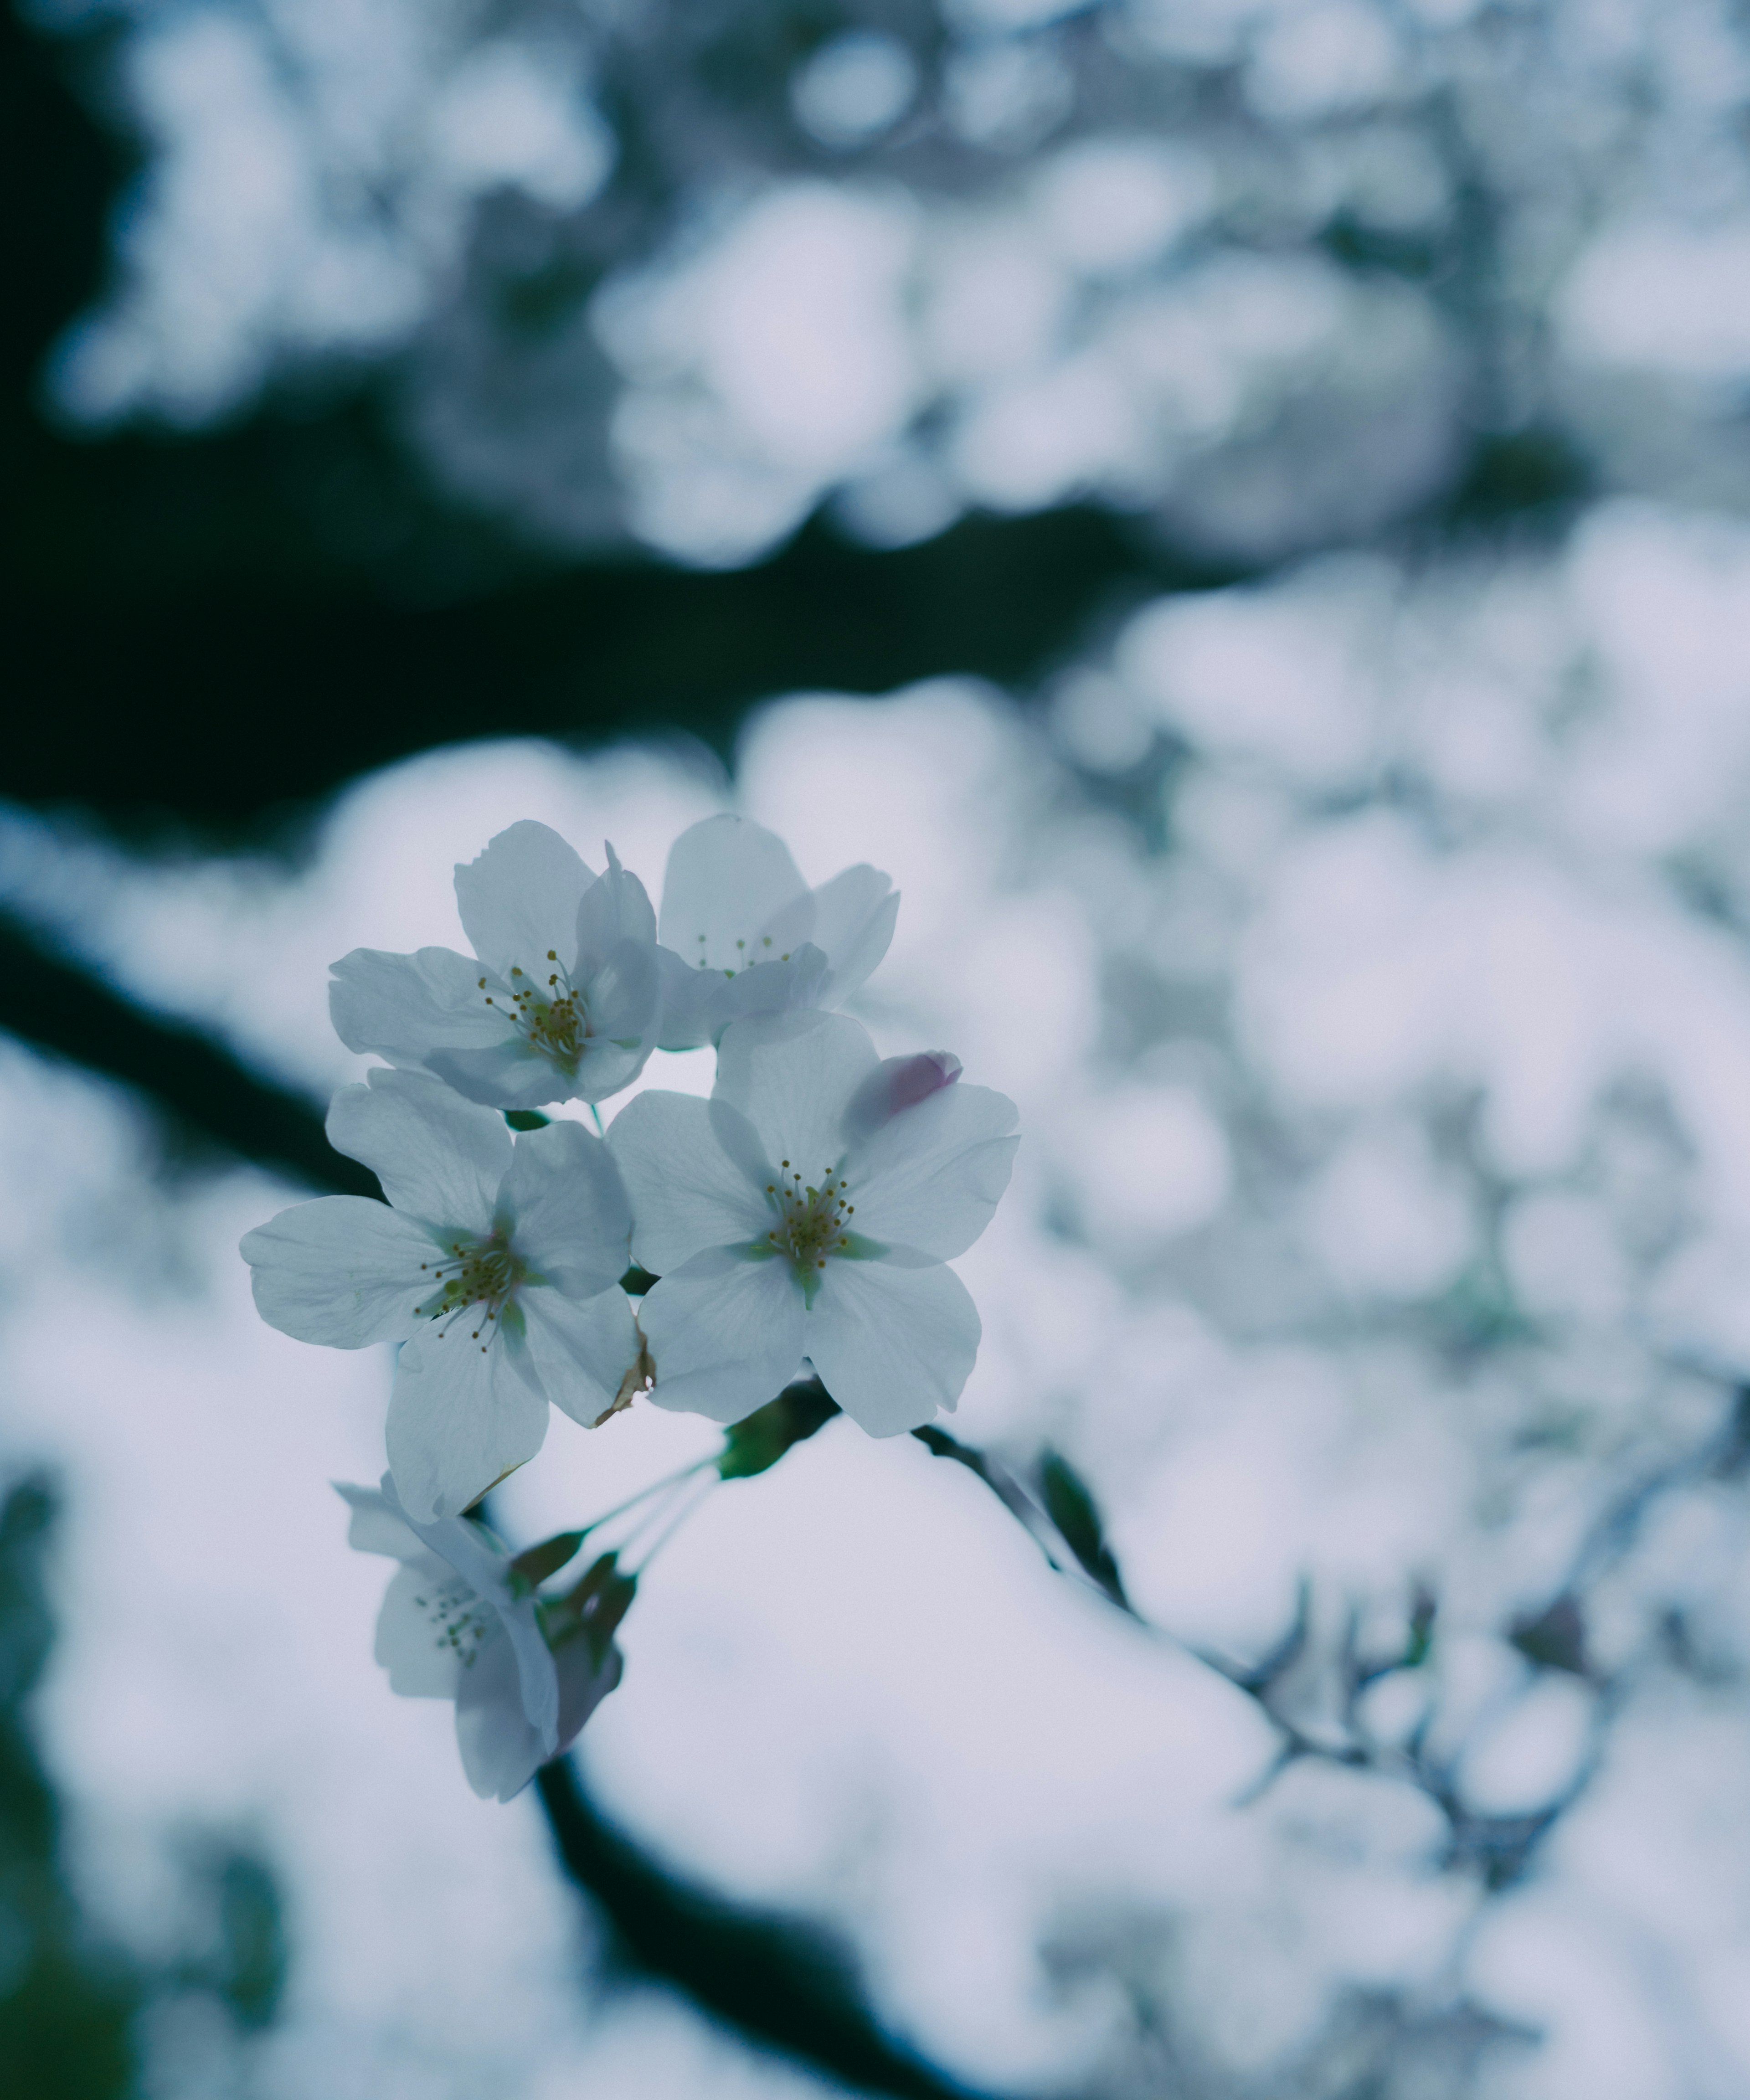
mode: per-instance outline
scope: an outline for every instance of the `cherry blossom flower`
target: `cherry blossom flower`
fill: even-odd
[[[622,1675],[623,1661],[617,1646],[576,1632],[549,1648],[534,1587],[485,1526],[459,1516],[423,1523],[408,1514],[386,1473],[378,1489],[336,1483],[353,1511],[348,1538],[353,1547],[399,1560],[378,1617],[375,1659],[388,1670],[391,1690],[402,1696],[452,1699],[464,1771],[476,1794],[506,1802],[522,1790],[537,1768],[564,1749]]]
[[[240,1251],[251,1265],[256,1304],[268,1322],[298,1339],[345,1348],[402,1340],[387,1418],[387,1451],[402,1505],[418,1523],[460,1515],[497,1480],[533,1456],[545,1436],[549,1401],[584,1423],[610,1408],[641,1347],[636,1324],[618,1282],[626,1266],[630,1215],[620,1178],[604,1143],[574,1123],[558,1123],[513,1138],[500,1114],[462,1101],[430,1075],[381,1069],[337,1094],[327,1123],[332,1143],[375,1170],[389,1201],[331,1196],[296,1206],[245,1236]]]
[[[943,1053],[880,1061],[865,1029],[844,1016],[795,1012],[742,1020],[724,1032],[711,1101],[648,1090],[619,1112],[608,1137],[634,1204],[634,1258],[661,1278],[646,1295],[640,1320],[655,1367],[655,1401],[733,1423],[773,1397],[807,1358],[842,1409],[873,1435],[894,1435],[954,1405],[975,1357],[981,1330],[972,1299],[946,1261],[969,1246],[986,1224],[1008,1180],[1016,1139],[1015,1105],[990,1088],[959,1085],[959,1062]]]
[[[758,1012],[838,1007],[862,984],[887,953],[900,901],[887,876],[865,863],[847,869],[817,889],[809,889],[782,839],[747,818],[725,814],[703,820],[681,835],[671,849],[665,875],[659,930],[663,995],[662,1047],[680,1050],[715,1041],[732,1021]]]
[[[454,872],[458,910],[476,960],[434,946],[406,955],[359,948],[334,964],[329,1002],[335,1030],[350,1049],[380,1055],[398,1067],[432,1073],[474,1102],[508,1109],[530,1109],[569,1097],[599,1101],[635,1079],[655,1044],[660,993],[655,914],[641,883],[621,868],[610,845],[607,872],[596,876],[554,831],[527,820],[497,834],[481,855]]]

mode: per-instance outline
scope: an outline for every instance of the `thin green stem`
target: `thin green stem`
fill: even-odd
[[[716,1467],[720,1454],[713,1453],[698,1459],[674,1473],[650,1485],[580,1529],[578,1536],[581,1538],[652,1498],[682,1483],[707,1467]]]

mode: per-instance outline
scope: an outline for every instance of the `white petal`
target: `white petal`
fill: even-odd
[[[511,1166],[500,1190],[500,1212],[509,1223],[515,1251],[549,1285],[574,1295],[589,1296],[615,1283],[628,1265],[632,1211],[619,1168],[606,1142],[573,1123],[563,1122],[518,1136]]]
[[[871,1436],[898,1435],[928,1421],[939,1408],[953,1408],[976,1358],[981,1327],[973,1300],[954,1272],[938,1262],[911,1267],[890,1260],[853,1261],[840,1258],[829,1262],[818,1297],[804,1322],[804,1348],[828,1391],[845,1412]]]
[[[646,1296],[640,1317],[656,1367],[656,1383],[650,1398],[663,1406],[733,1423],[773,1398],[797,1374],[803,1350],[802,1296],[787,1263],[779,1260],[751,1260],[715,1251],[699,1255],[664,1278]]]
[[[615,944],[583,985],[590,1032],[584,1062],[616,1045],[641,1049],[637,1062],[639,1070],[655,1046],[661,1004],[661,979],[655,946],[627,941]]]
[[[752,1243],[769,1230],[771,1218],[761,1192],[767,1165],[747,1120],[724,1105],[653,1089],[637,1096],[615,1118],[606,1140],[625,1181],[633,1213],[633,1249],[636,1260],[657,1275],[666,1275],[708,1247]]]
[[[378,1617],[374,1644],[375,1661],[388,1671],[391,1691],[403,1696],[455,1698],[462,1670],[460,1656],[443,1634],[433,1608],[437,1594],[459,1583],[456,1573],[433,1555],[422,1551],[417,1564],[399,1568],[392,1579]],[[495,1626],[492,1639],[502,1639]]]
[[[485,1644],[471,1666],[461,1672],[456,1694],[456,1726],[465,1773],[473,1790],[482,1798],[509,1801],[526,1786],[537,1768],[553,1754],[553,1744],[526,1716],[517,1658],[507,1640]],[[557,1683],[553,1697],[557,1711]]]
[[[532,1458],[544,1440],[548,1419],[548,1403],[508,1361],[507,1337],[498,1337],[486,1351],[469,1336],[470,1308],[452,1323],[430,1323],[402,1348],[388,1410],[386,1441],[395,1488],[408,1517],[418,1526],[441,1516],[457,1516],[506,1472]]]
[[[527,1290],[522,1297],[530,1348],[549,1400],[586,1427],[597,1419],[615,1399],[625,1374],[634,1365],[639,1352],[638,1329],[624,1293],[616,1288],[579,1300],[551,1289]]]
[[[814,943],[826,953],[831,964],[831,1001],[837,1005],[865,982],[888,951],[900,899],[888,876],[864,863],[844,871],[815,891]]]
[[[655,914],[643,885],[637,877],[621,868],[611,845],[607,847],[609,869],[584,891],[580,901],[573,938],[575,975],[588,975],[621,942],[630,942],[646,949],[654,949],[657,938]]]
[[[850,1153],[846,1168],[858,1230],[875,1239],[912,1246],[944,1260],[963,1252],[982,1232],[1008,1183],[1019,1138],[1012,1134],[1018,1116],[1013,1102],[994,1089],[953,1083],[898,1113]]]
[[[335,1196],[296,1205],[244,1237],[240,1250],[250,1267],[257,1309],[269,1324],[300,1340],[350,1349],[407,1336],[417,1326],[417,1308],[432,1291],[431,1277],[420,1266],[437,1258],[434,1242],[419,1224],[369,1198]]]
[[[659,1047],[672,1052],[700,1047],[714,1039],[723,1021],[721,1013],[722,988],[727,982],[720,973],[687,963],[665,946],[656,951],[661,1004],[657,1033]]]
[[[599,1667],[595,1664],[588,1638],[576,1636],[563,1641],[553,1653],[560,1692],[558,1747],[562,1751],[573,1741],[598,1705],[620,1683],[624,1666],[619,1647],[611,1645]]]
[[[574,951],[580,905],[586,888],[597,879],[570,845],[549,827],[524,820],[499,833],[474,862],[456,867],[455,882],[459,915],[477,955],[503,976],[515,964],[544,982],[549,951],[569,964]]]
[[[757,964],[723,982],[718,1005],[716,1033],[720,1039],[724,1028],[737,1021],[757,1016],[818,1008],[825,1001],[831,974],[827,955],[812,942],[803,942],[783,960]]]
[[[355,1052],[376,1053],[402,1065],[421,1066],[434,1048],[494,1048],[511,1033],[502,1012],[485,1004],[493,984],[482,988],[480,965],[444,947],[430,946],[408,955],[365,949],[355,950],[332,965],[329,999],[332,1022],[343,1043]]]
[[[334,1147],[374,1170],[391,1205],[436,1229],[459,1229],[476,1235],[489,1229],[499,1185],[511,1163],[512,1140],[500,1116],[459,1098],[443,1081],[429,1074],[390,1069],[371,1070],[367,1085],[342,1088],[335,1096],[326,1124]]]
[[[726,814],[703,820],[681,835],[672,848],[666,870],[659,929],[659,940],[692,968],[703,962],[712,970],[739,969],[810,938],[813,915],[813,899],[782,840],[748,819]],[[773,942],[771,950],[761,949],[762,939]]]
[[[523,1035],[507,1030],[501,1040],[486,1048],[433,1049],[425,1059],[425,1068],[467,1101],[494,1109],[538,1109],[571,1096],[575,1083],[546,1055],[531,1047]]]
[[[398,1502],[392,1502],[383,1490],[334,1481],[336,1489],[353,1511],[348,1533],[348,1545],[355,1550],[392,1556],[406,1562],[418,1559],[429,1550],[407,1522]]]
[[[841,1159],[845,1151],[844,1115],[853,1097],[879,1061],[872,1040],[860,1024],[842,1015],[798,1012],[753,1018],[736,1023],[725,1031],[721,1041],[714,1098],[726,1101],[747,1117],[773,1165],[787,1160],[810,1185]]]

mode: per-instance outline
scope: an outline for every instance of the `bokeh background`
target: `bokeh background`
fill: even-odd
[[[1723,0],[36,0],[5,20],[9,699],[1,749],[0,2061],[29,2100],[646,2100],[858,2091],[1110,2100],[1741,2100],[1750,2057],[1750,30]],[[782,831],[812,881],[866,858],[904,891],[897,942],[859,1008],[885,1048],[940,1043],[1020,1102],[1025,1144],[999,1220],[964,1263],[986,1339],[952,1432],[1056,1513],[1058,1572],[971,1469],[833,1423],[762,1478],[719,1489],[663,1551],[626,1626],[627,1681],[589,1727],[576,1774],[502,1810],[465,1791],[443,1708],[392,1699],[369,1657],[383,1564],[348,1554],[330,1478],[377,1475],[387,1362],[298,1348],[253,1318],[237,1236],[347,1170],[320,1138],[321,1105],[359,1067],[327,1030],[324,966],[348,947],[454,941],[449,867],[526,815],[659,881],[674,832],[725,805]],[[709,1427],[646,1410],[592,1436],[563,1421],[494,1509],[518,1537],[579,1520],[712,1445]],[[705,1086],[699,1057],[655,1060],[648,1083]]]

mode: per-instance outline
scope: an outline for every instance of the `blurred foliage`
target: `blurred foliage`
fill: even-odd
[[[29,1707],[54,1647],[55,1627],[47,1599],[46,1565],[57,1515],[56,1495],[39,1475],[15,1484],[0,1506],[0,2054],[7,2092],[29,2100],[116,2100],[134,2091],[141,2068],[142,2034],[165,2006],[196,1997],[223,2005],[239,2036],[262,2032],[274,2021],[285,1982],[288,1955],[277,1882],[267,1864],[248,1847],[205,1834],[192,1842],[182,1868],[185,1916],[175,1944],[161,1961],[126,1951],[92,1928],[65,1878],[60,1805],[37,1746]]]

